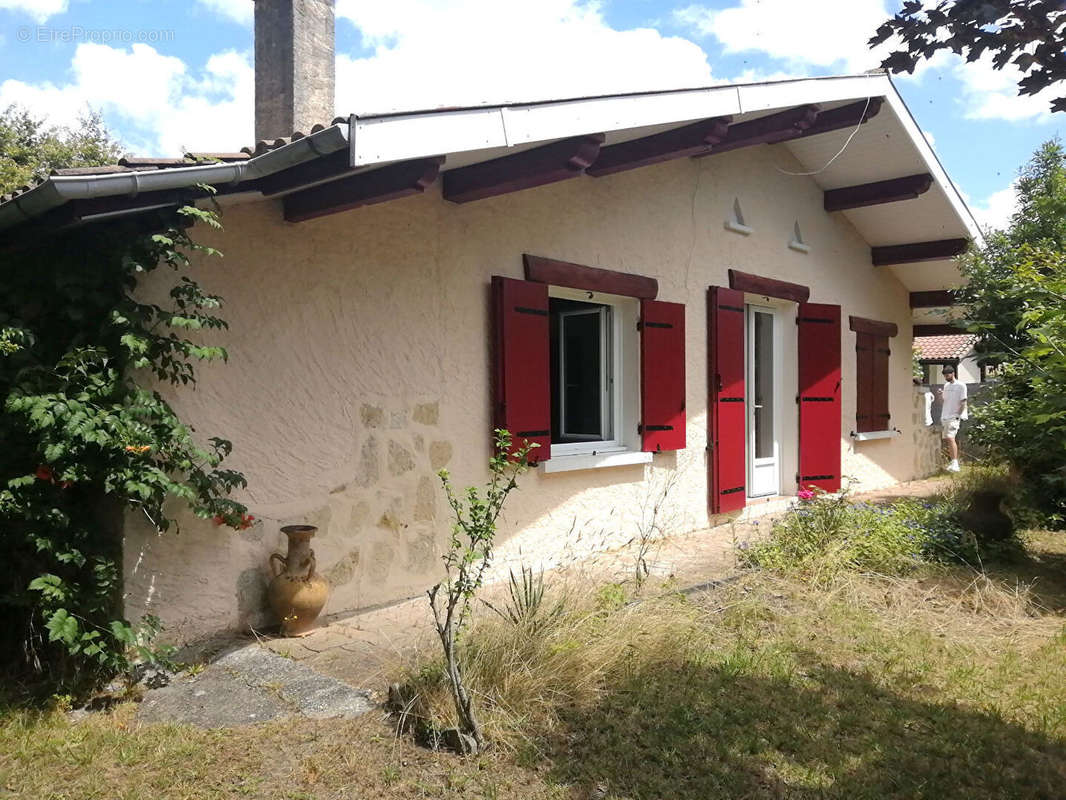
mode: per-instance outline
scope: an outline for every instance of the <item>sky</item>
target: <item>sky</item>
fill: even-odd
[[[871,51],[865,43],[880,24],[899,8],[898,0],[424,0],[337,0],[337,114],[346,114],[710,85],[718,83],[854,73],[877,67],[885,50]],[[188,150],[229,151],[253,143],[252,0],[0,0],[0,109],[16,103],[57,125],[73,125],[88,108],[96,109],[131,154],[176,156]],[[1042,142],[1063,133],[1066,115],[1048,112],[1050,95],[1017,97],[1016,73],[993,70],[986,59],[969,65],[955,56],[942,54],[910,76],[894,76],[896,86],[982,226],[1004,226],[1014,207],[1013,183],[1018,169]]]

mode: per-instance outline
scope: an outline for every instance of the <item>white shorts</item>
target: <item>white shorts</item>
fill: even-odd
[[[942,437],[952,439],[956,438],[960,428],[960,419],[957,417],[942,420]]]

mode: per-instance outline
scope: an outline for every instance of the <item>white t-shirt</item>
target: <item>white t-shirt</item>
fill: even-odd
[[[942,404],[941,417],[942,421],[959,418],[963,415],[964,402],[967,397],[967,388],[965,384],[957,380],[951,383],[945,383],[942,388]]]

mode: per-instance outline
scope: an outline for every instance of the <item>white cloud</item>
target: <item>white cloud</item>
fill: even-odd
[[[72,124],[87,105],[102,112],[111,128],[121,130],[127,143],[138,152],[156,155],[178,155],[185,150],[233,150],[252,142],[253,70],[246,56],[230,51],[211,56],[200,74],[191,74],[182,59],[161,54],[149,45],[137,44],[128,49],[84,42],[76,48],[71,65],[72,81],[61,85],[48,82],[32,84],[12,79],[0,83],[0,108],[16,102],[56,124]]]
[[[710,67],[703,49],[685,38],[665,36],[652,28],[617,30],[605,23],[599,4],[570,0],[398,0],[386,3],[338,0],[337,17],[356,26],[372,53],[362,58],[339,53],[337,65],[337,109],[339,114],[562,97],[704,85],[712,83]]]
[[[922,133],[928,144],[935,150],[936,145],[936,141],[934,135],[930,131],[926,129],[922,129]]]
[[[1017,208],[1018,197],[1015,184],[1013,181],[1009,186],[988,196],[983,203],[970,202],[968,197],[964,196],[977,221],[983,230],[1002,230],[1009,226],[1011,219]]]
[[[250,0],[197,0],[197,2],[210,10],[220,14],[240,24],[249,24],[253,21],[254,3]]]
[[[741,0],[739,5],[724,9],[713,9],[697,4],[675,11],[675,20],[699,34],[713,36],[721,42],[727,54],[757,51],[792,64],[806,64],[829,68],[840,63],[848,72],[858,72],[878,66],[881,60],[880,51],[871,51],[866,43],[878,27],[891,16],[883,0],[802,0]]]
[[[42,23],[52,16],[65,12],[68,7],[68,0],[0,0],[0,9],[23,12],[29,15],[38,23]]]
[[[961,81],[963,88],[961,102],[965,107],[965,116],[970,119],[998,119],[1010,121],[1032,120],[1043,121],[1050,118],[1050,101],[1055,92],[1046,90],[1038,95],[1018,95],[1018,82],[1024,75],[1017,67],[1009,64],[998,71],[993,66],[991,57],[987,54],[974,62],[966,62],[959,58],[953,67],[953,74]],[[1052,88],[1061,92],[1061,86]]]

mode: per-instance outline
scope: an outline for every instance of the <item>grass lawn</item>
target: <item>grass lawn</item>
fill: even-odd
[[[501,622],[489,621],[475,633],[488,642],[477,667],[492,692],[483,716],[498,748],[486,755],[464,759],[420,748],[407,737],[397,739],[379,714],[353,721],[297,721],[218,731],[136,724],[130,705],[71,722],[64,714],[8,710],[0,719],[0,797],[51,798],[657,798],[687,800],[718,798],[1066,798],[1066,535],[1038,534],[1030,542],[1031,559],[981,575],[955,568],[935,568],[907,578],[851,576],[816,590],[800,581],[757,572],[712,593],[683,598],[646,589],[644,603],[623,606],[611,592],[534,645],[514,641]]]

